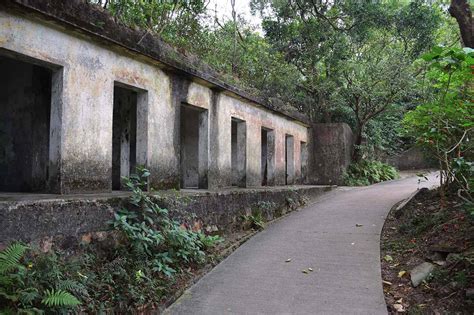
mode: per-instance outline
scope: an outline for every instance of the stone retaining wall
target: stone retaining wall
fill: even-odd
[[[242,216],[260,211],[265,220],[271,220],[293,210],[329,190],[330,186],[293,186],[291,187],[275,187],[271,189],[238,189],[204,193],[176,192],[164,192],[156,197],[159,204],[163,207],[169,208],[173,216],[193,227],[215,233],[220,233],[242,228]],[[112,219],[114,211],[125,205],[128,197],[122,195],[118,196],[109,195],[107,196],[73,197],[12,201],[0,201],[0,243],[6,243],[13,240],[21,240],[27,242],[54,238],[60,236],[61,242],[71,243],[71,239],[79,239],[85,234],[109,230],[108,221]]]

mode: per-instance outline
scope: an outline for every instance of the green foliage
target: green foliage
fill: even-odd
[[[167,209],[160,208],[152,197],[144,189],[147,179],[150,174],[148,170],[138,167],[137,173],[125,179],[125,184],[132,192],[130,199],[130,207],[122,209],[115,214],[115,219],[113,223],[114,228],[124,233],[130,243],[131,250],[145,256],[150,265],[151,270],[164,274],[169,277],[176,273],[181,264],[193,262],[200,263],[205,261],[204,243],[209,246],[217,242],[218,238],[208,236],[200,232],[192,231],[170,217]]]
[[[405,115],[404,124],[408,134],[414,137],[418,144],[426,148],[438,161],[441,174],[441,187],[443,195],[448,186],[457,188],[459,194],[468,201],[473,202],[472,192],[474,173],[474,165],[472,161],[472,138],[474,127],[474,107],[472,103],[473,91],[472,68],[474,64],[474,50],[469,48],[451,48],[435,47],[432,51],[424,55],[423,59],[428,62],[427,81],[427,95],[420,106]]]
[[[78,254],[71,256],[61,252],[42,253],[30,250],[24,245],[16,243],[11,245],[0,253],[0,313],[65,313],[69,311],[78,311],[90,313],[109,313],[113,312],[128,313],[141,309],[151,309],[161,303],[163,298],[176,283],[177,278],[191,271],[211,257],[207,252],[223,240],[218,236],[209,236],[200,231],[193,231],[171,218],[167,210],[159,207],[152,196],[146,193],[146,179],[150,174],[146,169],[138,168],[138,174],[124,180],[132,193],[129,206],[116,213],[115,219],[112,223],[115,228],[114,235],[115,241],[109,240],[105,243],[83,245]]]
[[[53,290],[55,289],[48,290],[48,288],[45,292],[45,295],[41,302],[45,305],[49,307],[73,306],[77,306],[78,305],[82,303],[74,296],[68,292],[63,290]]]
[[[0,275],[6,274],[6,273],[19,268],[20,264],[20,260],[28,248],[28,247],[20,243],[12,244],[1,252],[0,253]]]
[[[417,236],[422,234],[445,222],[448,216],[448,212],[441,211],[429,216],[423,215],[423,216],[412,214],[407,215],[405,222],[400,225],[400,232],[406,234],[410,236]]]
[[[142,1],[128,0],[110,0],[106,1],[96,0],[90,0],[90,2],[101,5],[108,9],[124,23],[133,27],[138,27],[151,33],[158,34],[169,32],[178,26],[182,26],[184,30],[188,28],[190,24],[197,23],[196,18],[204,12],[205,6],[204,1],[200,0],[175,0],[171,1],[167,0]]]
[[[383,181],[395,179],[399,177],[397,170],[393,167],[387,164],[377,161],[362,160],[361,162],[351,164],[344,175],[344,181],[346,185],[351,186],[361,186],[368,185],[376,183]]]
[[[304,93],[304,97],[298,94],[292,96],[299,108],[317,122],[331,122],[340,121],[349,123],[356,134],[356,148],[354,156],[356,160],[360,159],[364,134],[370,149],[375,145],[382,150],[386,148],[380,139],[373,136],[384,132],[383,126],[393,130],[397,128],[397,119],[388,119],[382,124],[372,123],[391,107],[396,106],[403,107],[411,98],[416,97],[414,80],[417,71],[412,65],[413,60],[433,45],[436,32],[441,20],[441,10],[422,1],[402,2],[380,2],[341,1],[331,2],[266,0],[253,0],[251,5],[263,15],[263,26],[267,40],[278,50],[283,52],[287,61],[295,66],[301,74],[300,80],[294,82]],[[399,137],[392,133],[390,137]]]
[[[265,222],[263,218],[262,213],[261,211],[256,211],[252,214],[248,215],[243,215],[242,218],[245,223],[246,221],[249,225],[251,229],[259,230],[263,230],[265,227]]]
[[[62,274],[58,273],[56,278],[49,282],[46,273],[32,263],[24,264],[25,257],[28,247],[19,243],[14,243],[9,246],[0,253],[0,313],[28,313],[28,314],[58,311],[64,310],[66,308],[74,308],[82,303],[73,295],[65,290],[51,288],[58,284]],[[53,264],[47,267],[52,271],[58,270]]]

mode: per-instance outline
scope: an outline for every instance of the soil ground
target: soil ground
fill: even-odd
[[[398,211],[394,207],[388,216],[382,232],[381,243],[381,254],[382,276],[384,283],[384,294],[389,312],[394,314],[400,311],[410,314],[474,314],[474,221],[473,208],[469,209],[463,201],[454,194],[448,195],[443,208],[438,191],[425,189],[420,192],[404,207]],[[425,261],[433,263],[435,268],[431,275],[417,287],[413,287],[410,278],[410,270]]]

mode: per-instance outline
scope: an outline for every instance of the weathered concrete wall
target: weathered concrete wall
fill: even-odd
[[[342,185],[342,176],[344,172],[350,164],[353,145],[353,135],[349,126],[344,123],[335,123],[331,124],[314,124],[311,128],[312,135],[310,139],[309,169],[308,171],[307,182],[313,184],[323,184]]]
[[[118,82],[147,91],[148,104],[154,105],[145,107],[141,113],[145,117],[141,121],[148,122],[147,126],[141,125],[137,126],[137,133],[141,140],[137,142],[137,151],[145,151],[146,155],[137,157],[140,164],[146,164],[152,171],[152,181],[168,181],[172,178],[176,178],[176,168],[168,167],[176,164],[176,155],[173,150],[173,140],[165,130],[172,130],[175,112],[171,108],[169,78],[160,70],[128,57],[114,53],[90,41],[86,41],[46,25],[0,11],[0,43],[2,48],[39,60],[56,65],[61,69],[62,83],[60,108],[57,110],[61,124],[58,132],[60,136],[60,193],[110,191],[111,187],[113,98],[114,82]],[[169,147],[169,150],[161,150],[163,146]],[[139,146],[145,146],[148,150],[143,150]]]
[[[85,233],[109,230],[108,222],[112,219],[114,211],[127,204],[127,198],[124,194],[118,196],[106,195],[100,196],[85,196],[61,198],[15,201],[0,201],[0,244],[15,240],[32,241],[47,237],[61,236],[65,238],[77,238]],[[296,208],[306,201],[329,191],[332,187],[312,186],[296,186],[291,189],[282,187],[267,189],[251,190],[253,189],[223,191],[203,194],[183,193],[178,195],[164,193],[156,196],[158,202],[161,206],[169,209],[174,217],[189,224],[209,231],[216,232],[242,228],[242,216],[250,214],[254,211],[260,211],[265,219],[270,220]]]
[[[51,115],[52,126],[49,159],[52,176],[57,179],[58,185],[53,191],[62,193],[105,192],[112,190],[112,162],[114,85],[122,85],[137,92],[136,163],[145,165],[151,171],[150,186],[156,188],[178,188],[182,171],[180,167],[180,125],[183,121],[180,116],[182,103],[205,109],[207,116],[200,116],[200,126],[208,126],[200,138],[199,167],[202,180],[200,187],[218,188],[232,186],[231,160],[231,117],[245,121],[247,129],[246,146],[247,157],[246,170],[246,186],[261,186],[260,130],[263,126],[274,130],[275,144],[275,184],[285,184],[285,134],[294,136],[294,168],[297,172],[295,176],[300,176],[300,143],[307,140],[307,127],[302,123],[226,91],[213,89],[209,82],[199,81],[193,82],[194,77],[165,71],[152,59],[122,48],[110,42],[106,45],[100,41],[50,22],[10,11],[0,11],[0,54],[46,65],[53,71]]]
[[[231,160],[231,118],[234,117],[246,123],[247,133],[247,143],[246,147],[247,157],[247,187],[261,186],[261,129],[265,128],[273,130],[275,137],[275,149],[274,153],[275,161],[275,185],[285,185],[285,139],[286,135],[294,136],[294,150],[293,169],[300,169],[300,141],[307,141],[308,135],[308,130],[305,126],[294,123],[281,116],[271,115],[265,110],[252,106],[248,106],[245,102],[221,93],[217,97],[210,113],[210,126],[211,152],[219,152],[210,157],[210,172],[209,179],[211,187],[229,187],[232,183]],[[299,171],[295,176],[300,176]]]
[[[391,157],[386,160],[387,163],[395,167],[400,170],[428,169],[436,166],[435,160],[430,160],[427,156],[425,152],[419,147],[413,147],[395,156]]]

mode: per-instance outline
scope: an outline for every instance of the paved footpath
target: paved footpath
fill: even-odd
[[[406,198],[418,188],[436,185],[436,176],[430,176],[430,182],[418,184],[418,179],[414,177],[379,184],[361,188],[350,188],[342,187],[321,197],[318,201],[276,222],[244,244],[188,290],[177,302],[167,309],[166,314],[387,314],[382,288],[380,265],[380,233],[386,216],[391,207],[399,201]],[[314,271],[306,274],[301,271],[311,267]]]

